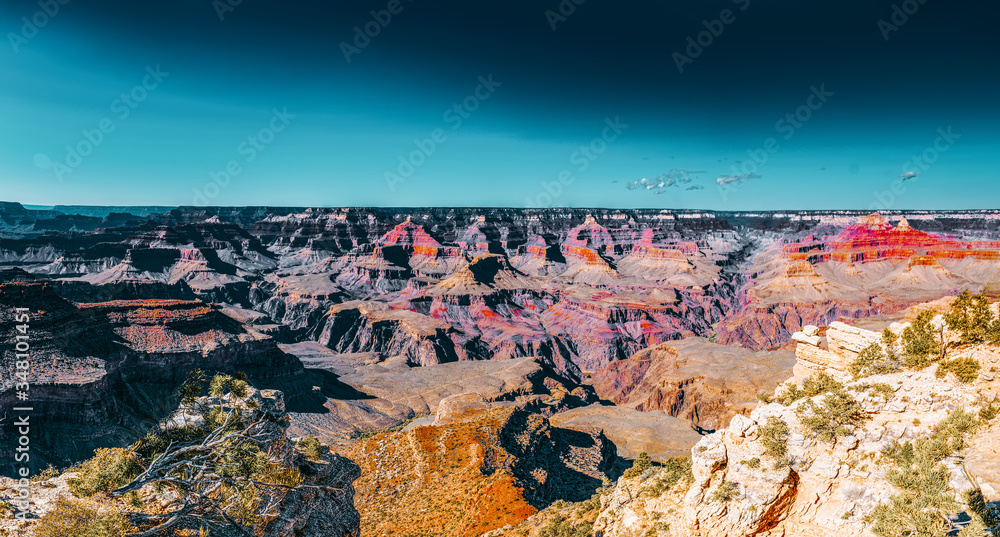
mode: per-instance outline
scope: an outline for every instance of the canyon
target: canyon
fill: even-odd
[[[455,522],[452,511],[422,488],[430,484],[453,492],[472,515],[449,527],[449,535],[478,535],[523,521],[558,501],[582,501],[644,451],[661,464],[750,419],[763,419],[756,395],[773,392],[782,381],[830,369],[841,341],[905,321],[908,308],[967,290],[994,297],[1000,289],[1000,211],[889,211],[881,214],[841,211],[735,213],[680,210],[453,208],[108,207],[33,207],[0,201],[0,334],[12,342],[20,324],[15,308],[28,308],[31,416],[44,424],[33,438],[33,466],[66,468],[88,458],[99,448],[127,446],[178,409],[180,386],[191,369],[246,374],[252,386],[282,392],[291,438],[314,436],[360,466],[355,501],[364,523],[383,529],[402,524]],[[2,353],[4,409],[17,405],[17,351],[9,344]],[[0,427],[5,473],[13,472],[14,430]],[[421,500],[389,517],[382,517],[387,499],[417,495]],[[505,499],[505,507],[474,503],[485,489]]]
[[[995,344],[964,344],[954,331],[945,327],[941,337],[948,342],[949,360],[976,359],[977,370],[963,379],[936,363],[922,369],[899,368],[870,375],[851,375],[850,367],[864,350],[873,345],[888,349],[881,333],[835,321],[828,327],[807,326],[796,334],[796,373],[746,413],[734,416],[727,426],[700,438],[686,459],[671,459],[660,465],[645,464],[599,490],[591,502],[552,506],[521,521],[489,532],[488,537],[549,535],[556,528],[606,537],[685,535],[699,537],[874,535],[991,535],[990,528],[1000,523],[1000,472],[996,461],[1000,442],[1000,422],[996,419],[1000,390],[996,375],[1000,352]],[[811,414],[838,396],[850,401],[857,417],[835,432]],[[885,328],[898,336],[909,329],[918,311],[931,310],[939,323],[950,308],[949,298],[912,307],[907,320],[891,323]],[[821,421],[844,417],[833,412]]]

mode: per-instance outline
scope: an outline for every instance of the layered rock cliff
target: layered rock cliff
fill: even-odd
[[[336,353],[371,364],[404,362],[419,367],[463,361],[529,359],[542,365],[555,382],[574,388],[578,385],[599,384],[602,396],[638,410],[664,410],[709,431],[745,408],[751,391],[765,388],[766,366],[747,382],[721,381],[722,369],[714,369],[707,361],[740,362],[710,349],[697,349],[683,374],[653,367],[632,355],[695,335],[751,349],[773,349],[787,344],[795,332],[807,325],[826,326],[839,320],[884,315],[886,321],[896,320],[908,305],[966,288],[992,290],[999,280],[992,258],[1000,249],[996,212],[898,212],[875,216],[834,210],[825,212],[727,213],[673,210],[273,208],[58,208],[32,211],[12,202],[0,206],[0,263],[18,266],[24,279],[47,279],[55,294],[79,305],[121,300],[173,300],[217,305],[242,319],[246,340],[232,349],[245,349],[266,364],[274,352],[270,338],[291,345],[313,341]],[[290,406],[328,412],[329,393],[349,393],[335,379],[317,371],[308,385],[289,390]],[[355,394],[346,405],[369,427],[401,418],[410,407],[398,402],[377,408]],[[161,344],[175,352],[174,335],[147,328],[103,327],[100,318],[118,314],[103,306],[81,309],[94,320],[94,335],[102,329],[117,333],[157,333],[150,349]],[[73,362],[80,379],[116,378],[99,372],[117,363],[147,365],[92,351]],[[329,438],[350,433],[338,412],[328,423],[309,418],[310,427],[321,430],[326,426]],[[135,395],[160,413],[171,405],[159,393]],[[213,352],[222,357],[209,363],[239,360],[244,350],[227,353],[228,342]],[[191,330],[208,330],[214,315]],[[180,364],[196,362],[189,348]]]
[[[217,307],[197,300],[117,300],[108,302],[74,303],[59,296],[51,282],[38,281],[0,283],[0,332],[7,341],[16,341],[17,334],[23,334],[27,343],[27,387],[16,386],[19,359],[16,347],[8,346],[2,351],[2,368],[5,373],[0,392],[0,401],[6,408],[29,405],[36,420],[44,419],[46,427],[37,429],[31,440],[37,451],[32,461],[40,467],[50,464],[61,466],[89,456],[95,448],[127,445],[143,434],[153,424],[175,409],[179,399],[175,391],[191,369],[242,371],[262,385],[296,386],[304,371],[299,360],[282,352],[271,338],[222,313]],[[13,456],[13,429],[6,428],[0,432],[8,463]],[[23,307],[28,322],[16,312]]]

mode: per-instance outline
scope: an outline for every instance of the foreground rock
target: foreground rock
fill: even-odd
[[[980,345],[957,349],[951,359],[974,355],[981,364],[980,374],[970,383],[961,382],[951,373],[939,378],[936,364],[922,371],[902,371],[849,381],[845,368],[857,356],[856,344],[878,340],[879,334],[846,326],[831,326],[822,338],[811,328],[798,335],[800,363],[795,368],[845,377],[844,393],[859,405],[860,419],[824,440],[817,431],[827,423],[803,421],[813,413],[800,410],[811,401],[822,406],[828,390],[812,397],[798,397],[788,407],[779,402],[760,405],[746,416],[735,416],[729,426],[701,439],[692,451],[692,481],[661,494],[651,475],[622,480],[601,499],[601,511],[592,528],[604,537],[671,535],[714,537],[781,535],[812,536],[870,536],[873,522],[865,518],[899,492],[886,478],[896,465],[884,450],[893,445],[931,436],[943,421],[955,412],[965,411],[976,428],[977,415],[1000,390],[993,373],[1000,364],[998,348]],[[963,451],[945,457],[947,496],[963,504],[965,492],[980,487],[988,502],[999,500],[996,458],[1000,426],[996,420],[981,423]],[[787,434],[774,433],[778,420],[787,426]],[[826,366],[821,369],[816,350],[822,350]],[[780,449],[774,447],[774,438],[780,438]],[[900,332],[906,325],[893,325]],[[788,387],[778,389],[780,396]]]
[[[291,439],[287,436],[283,393],[272,390],[257,390],[244,384],[244,395],[207,396],[182,406],[162,424],[164,437],[183,435],[209,421],[212,412],[203,409],[221,410],[241,432],[242,444],[216,443],[211,448],[197,449],[216,441],[227,425],[205,427],[200,440],[183,445],[170,444],[164,453],[156,447],[149,458],[141,441],[128,449],[98,453],[98,457],[60,475],[45,474],[30,483],[30,501],[22,503],[19,484],[11,478],[0,478],[0,500],[11,509],[0,520],[0,534],[15,534],[31,537],[44,529],[44,535],[88,535],[116,537],[147,532],[151,535],[198,535],[199,530],[211,528],[211,535],[234,537],[252,534],[261,537],[360,537],[360,517],[353,505],[355,492],[353,483],[360,475],[360,469],[349,460],[320,446],[307,456],[292,447]],[[220,456],[227,464],[226,470],[189,473],[183,466],[185,459],[199,467],[201,458],[211,461]],[[241,457],[254,452],[268,455],[244,475]],[[157,466],[159,458],[184,449],[169,465]],[[256,480],[253,486],[242,485],[250,479]],[[247,498],[234,504],[233,497]],[[155,518],[166,512],[172,516]]]

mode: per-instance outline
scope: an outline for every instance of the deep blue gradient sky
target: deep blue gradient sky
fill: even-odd
[[[490,2],[403,0],[386,26],[373,21],[371,10],[386,10],[388,0],[359,1],[337,7],[318,2],[246,0],[219,16],[211,0],[148,3],[70,0],[36,30],[24,25],[41,10],[37,1],[6,0],[0,4],[0,73],[0,199],[37,204],[400,206],[577,206],[748,209],[997,207],[1000,202],[998,70],[998,8],[972,2],[874,0],[830,2],[731,0],[670,2],[585,0],[560,21],[558,0]],[[653,178],[672,169],[689,170],[690,182],[652,190],[625,187],[639,178]],[[705,28],[703,20],[723,31],[679,72],[676,59]],[[342,42],[354,43],[355,27],[371,23],[380,33],[345,59]],[[719,188],[718,177],[746,176]],[[463,101],[475,110],[447,111]],[[140,99],[124,105],[120,96],[131,93]],[[581,144],[604,152],[578,153]],[[90,153],[77,159],[67,146]],[[911,161],[925,152],[933,163]],[[727,10],[729,23],[713,23]],[[903,172],[920,174],[902,183]],[[811,95],[825,89],[825,102]]]

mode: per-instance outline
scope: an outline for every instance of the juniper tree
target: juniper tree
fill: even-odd
[[[926,310],[919,313],[914,321],[904,331],[902,336],[903,352],[903,362],[904,366],[921,369],[929,365],[933,361],[931,355],[935,350],[936,345],[934,335],[934,329],[931,324],[934,314]]]
[[[972,295],[966,289],[953,302],[951,311],[945,314],[945,320],[951,329],[959,332],[962,344],[975,344],[987,341],[991,326],[995,319],[986,297],[979,295]]]

